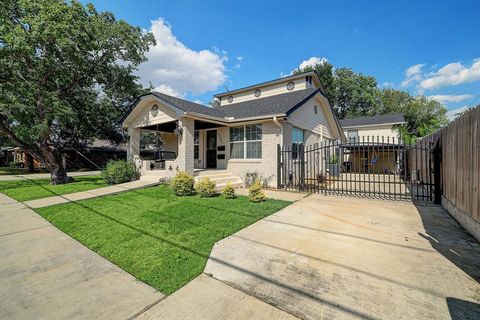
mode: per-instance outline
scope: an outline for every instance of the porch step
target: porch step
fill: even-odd
[[[230,183],[235,186],[240,186],[244,183],[243,182],[240,177],[234,174],[230,173],[226,171],[215,170],[214,172],[213,170],[208,172],[208,174],[205,172],[202,174],[195,177],[196,182],[202,178],[207,177],[211,180],[217,185],[217,189],[223,189],[224,186],[228,183]]]
[[[208,169],[204,170],[200,170],[194,171],[194,176],[199,177],[207,176],[212,177],[210,176],[227,175],[232,175],[226,170],[211,170]]]

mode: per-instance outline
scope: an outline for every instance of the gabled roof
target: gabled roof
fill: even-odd
[[[318,79],[319,84],[320,82],[320,86],[322,86],[319,76],[316,70],[310,70],[304,72],[298,73],[288,76],[283,77],[252,85],[220,93],[214,95],[214,97],[218,98],[219,97],[237,93],[240,92],[254,89],[255,88],[263,87],[267,85],[270,85],[278,83],[286,82],[290,80],[296,79],[304,77],[308,75],[315,75]]]
[[[366,126],[370,125],[391,124],[400,124],[405,122],[404,117],[402,113],[396,113],[392,114],[380,115],[369,117],[359,117],[348,119],[343,119],[339,121],[342,127]]]
[[[246,118],[260,118],[264,116],[287,116],[314,96],[321,91],[318,89],[311,88],[300,90],[241,102],[226,106],[220,106],[212,108],[203,105],[157,92],[152,92],[140,97],[133,103],[128,111],[124,115],[121,120],[122,123],[133,110],[143,96],[152,95],[166,102],[187,113],[191,113],[199,115],[203,115],[216,118],[220,121],[230,122],[235,121],[240,121]]]
[[[254,99],[229,105],[217,107],[213,109],[224,112],[225,117],[237,119],[273,115],[288,115],[319,92],[319,89],[309,88],[308,89],[295,91],[261,98]]]

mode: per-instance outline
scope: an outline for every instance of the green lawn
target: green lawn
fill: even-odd
[[[38,169],[33,172],[28,172],[28,170],[24,168],[4,167],[0,167],[0,175],[18,175],[23,174],[42,173],[47,173],[48,171],[44,169]]]
[[[138,279],[163,292],[169,294],[175,291],[202,272],[214,243],[271,214],[287,206],[290,202],[270,200],[260,203],[251,203],[245,196],[234,199],[225,199],[221,196],[213,198],[201,198],[197,196],[185,197],[176,197],[166,185],[155,187],[127,192],[115,195],[37,209],[38,213],[66,233],[128,272]]]
[[[94,189],[107,186],[103,179],[98,175],[93,176],[84,176],[74,177],[75,182],[62,185],[50,185],[50,179],[41,179],[2,181],[0,181],[0,192],[18,201],[24,201],[31,200],[53,196]]]

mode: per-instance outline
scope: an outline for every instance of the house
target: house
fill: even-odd
[[[313,144],[344,137],[340,124],[333,112],[328,100],[324,97],[320,81],[315,71],[310,71],[214,95],[215,107],[209,107],[157,92],[152,92],[139,97],[122,119],[122,126],[128,130],[127,158],[135,163],[141,175],[150,174],[154,171],[165,177],[172,177],[178,169],[192,173],[203,169],[219,169],[240,176],[253,172],[258,172],[265,178],[270,178],[270,187],[276,187],[277,163],[277,145]],[[163,142],[161,155],[154,161],[144,159],[139,155],[142,130],[161,132]]]
[[[394,114],[381,115],[370,117],[361,117],[339,120],[346,136],[346,148],[348,152],[344,154],[344,167],[346,172],[381,173],[391,173],[398,169],[397,165],[400,155],[398,152],[398,146],[401,142],[399,129],[399,125],[406,124],[402,113],[396,113]]]

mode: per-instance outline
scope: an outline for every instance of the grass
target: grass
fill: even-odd
[[[37,212],[60,229],[142,281],[164,293],[171,294],[202,272],[214,243],[287,206],[289,202],[270,199],[260,203],[252,203],[245,196],[234,199],[225,199],[221,196],[210,198],[201,198],[197,196],[178,197],[173,194],[168,186],[163,185],[155,187],[127,192],[115,195],[38,209]]]
[[[50,185],[50,179],[13,180],[11,181],[0,181],[0,192],[18,201],[25,201],[48,197],[53,196],[94,189],[107,186],[103,179],[98,175],[93,176],[84,176],[74,177],[75,182],[61,185]]]
[[[28,172],[28,170],[24,168],[8,167],[0,167],[0,176],[3,175],[19,175],[23,174],[42,173],[46,173],[49,171],[42,169],[38,169],[33,172]]]

